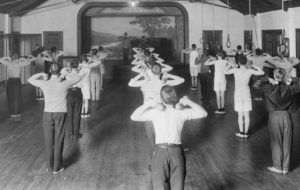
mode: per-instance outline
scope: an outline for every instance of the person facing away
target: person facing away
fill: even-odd
[[[153,154],[151,166],[151,172],[153,189],[158,190],[168,189],[183,190],[184,188],[184,182],[186,170],[184,152],[181,145],[181,134],[185,121],[188,120],[202,118],[207,116],[207,112],[199,105],[190,100],[185,96],[179,100],[175,91],[174,87],[166,85],[161,88],[160,93],[161,99],[160,103],[152,99],[148,99],[144,104],[136,109],[131,116],[131,119],[135,121],[152,121],[155,129],[155,148]]]
[[[74,85],[68,90],[67,97],[67,119],[68,131],[70,138],[74,138],[74,139],[83,137],[82,136],[80,132],[81,114],[83,101],[83,95],[81,89],[84,85],[84,81],[80,81],[80,82]],[[79,62],[77,61],[71,61],[70,64],[70,68],[67,67],[62,69],[61,74],[62,78],[69,79],[68,75],[73,74],[77,74],[83,78],[87,77],[90,73],[90,69],[88,68],[83,68],[79,69]]]
[[[269,113],[268,128],[269,128],[271,145],[272,156],[273,166],[267,168],[273,173],[283,174],[287,174],[290,169],[290,164],[291,148],[293,132],[292,125],[292,118],[289,109],[291,106],[293,101],[293,97],[300,92],[300,78],[293,78],[285,79],[286,70],[280,68],[275,68],[273,72],[275,79],[266,77],[259,80],[253,86],[263,91],[265,95],[266,104],[266,108]]]
[[[239,56],[244,55],[242,51],[242,46],[240,45],[237,46],[237,51],[235,55],[235,63],[238,64],[239,64]]]
[[[44,112],[43,117],[43,130],[45,142],[46,161],[47,171],[56,174],[64,170],[62,161],[63,145],[65,135],[66,127],[65,123],[67,110],[67,102],[66,98],[68,89],[81,80],[81,77],[78,75],[70,75],[68,80],[63,80],[59,77],[60,73],[60,66],[55,62],[50,65],[50,77],[48,80],[48,74],[44,73],[38,73],[32,76],[27,81],[34,86],[41,88],[43,92],[45,100]]]
[[[197,49],[196,44],[192,44],[192,48],[190,49],[185,49],[184,52],[189,54],[189,66],[190,70],[191,82],[192,85],[191,90],[197,90],[198,77],[199,69],[199,65],[196,65],[195,62],[196,59],[199,55],[199,53]]]
[[[258,67],[254,65],[250,68],[246,68],[247,60],[246,56],[240,54],[239,59],[239,68],[235,65],[230,65],[226,68],[225,73],[226,74],[234,74],[235,83],[234,100],[234,108],[237,113],[238,111],[238,118],[239,132],[235,134],[237,137],[244,138],[248,138],[249,135],[248,130],[249,132],[250,120],[250,112],[252,109],[252,102],[249,84],[250,79],[252,75],[262,75],[264,74],[263,70]]]
[[[224,108],[225,102],[226,81],[225,72],[226,67],[231,63],[226,59],[226,55],[225,51],[219,51],[216,57],[212,57],[207,60],[204,65],[214,65],[214,90],[216,95],[217,105],[217,110],[214,112],[217,114],[224,114],[226,113]]]
[[[6,90],[7,96],[8,106],[10,117],[20,117],[21,115],[21,97],[22,92],[21,75],[22,71],[24,67],[30,65],[30,61],[26,61],[26,60],[23,61],[19,60],[17,53],[13,53],[11,57],[11,59],[7,57],[1,58],[0,61],[6,68],[7,86]]]

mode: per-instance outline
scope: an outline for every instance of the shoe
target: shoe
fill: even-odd
[[[282,174],[288,174],[290,172],[287,170],[282,170]]]
[[[86,118],[86,114],[81,114],[81,118]]]
[[[262,101],[264,99],[261,97],[254,97],[254,100],[257,101]]]
[[[248,138],[250,135],[247,133],[242,134],[244,135],[244,138]]]
[[[197,87],[191,87],[191,90],[196,91],[197,89]]]
[[[221,113],[220,109],[216,109],[218,110],[214,111],[215,114],[221,114]]]
[[[220,110],[220,114],[226,114],[226,112],[224,108],[221,108]]]
[[[10,117],[15,118],[20,117],[22,115],[20,114],[13,114],[11,115],[10,116]]]
[[[190,150],[190,149],[186,147],[182,150],[184,150],[184,152],[186,152]]]
[[[247,137],[248,139],[249,135],[248,133],[239,132],[235,134],[237,135],[235,136],[246,139]]]
[[[89,114],[85,114],[85,118],[91,117],[91,115]]]
[[[267,167],[268,170],[274,173],[281,174],[282,174],[282,170],[280,170],[274,167]]]
[[[36,100],[44,100],[44,98],[42,97],[37,97]]]
[[[64,168],[61,168],[57,171],[56,171],[51,172],[55,175],[60,173],[64,171]]]
[[[237,137],[244,138],[244,134],[243,134],[240,132],[239,132],[235,134]]]

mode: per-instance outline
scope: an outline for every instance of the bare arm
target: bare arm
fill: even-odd
[[[162,72],[168,72],[172,70],[174,68],[172,66],[165,64],[161,63],[162,67]]]
[[[263,75],[264,73],[264,71],[258,67],[254,65],[252,65],[252,74],[257,75]]]
[[[215,58],[212,58],[212,57],[208,59],[204,64],[204,65],[209,66],[210,65],[214,65]]]
[[[136,109],[132,114],[130,118],[132,119],[130,120],[137,121],[151,121],[151,117],[152,113],[150,112],[153,112],[153,108],[157,103],[153,100],[149,100],[147,101],[141,106]]]
[[[185,79],[175,75],[164,73],[163,80],[167,80],[165,84],[168,85],[172,86],[176,86],[180,84],[184,83]],[[169,80],[170,79],[172,80]]]
[[[140,73],[144,72],[145,70],[146,65],[143,63],[144,64],[135,65],[131,70],[135,72]]]
[[[225,73],[226,75],[233,74],[235,72],[236,66],[230,65],[228,65],[225,69]]]
[[[182,105],[189,106],[190,108],[190,109],[187,114],[188,114],[187,117],[188,120],[193,119],[197,119],[202,118],[207,116],[207,113],[203,107],[202,107],[198,104],[192,101],[186,96],[184,96],[184,97],[180,99],[179,103],[184,104]]]
[[[143,73],[141,73],[129,81],[128,85],[131,87],[140,87],[144,84],[145,80],[146,79],[142,80],[138,80],[141,79],[143,77],[144,77],[145,74]]]
[[[72,73],[67,76],[67,80],[64,80],[63,83],[64,83],[69,87],[71,87],[82,80],[82,76],[81,76],[78,74]]]

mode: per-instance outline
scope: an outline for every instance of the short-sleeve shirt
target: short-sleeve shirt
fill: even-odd
[[[258,57],[252,56],[248,56],[247,59],[251,61],[252,61],[253,65],[254,65],[260,68],[260,69],[264,69],[262,68],[266,65],[265,62],[266,61],[271,58],[264,56],[256,56]]]
[[[189,62],[190,66],[196,66],[195,61],[198,56],[199,55],[197,50],[192,50],[190,53]]]
[[[215,78],[220,78],[225,77],[225,71],[227,64],[227,60],[216,60],[214,61],[215,69]]]
[[[235,85],[234,98],[237,99],[242,99],[251,98],[250,90],[249,85],[249,81],[251,77],[251,75],[253,75],[255,71],[251,69],[247,69],[244,67],[240,67],[242,68],[238,68],[232,69],[232,71],[234,75],[235,81]]]

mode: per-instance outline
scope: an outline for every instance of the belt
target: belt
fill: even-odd
[[[76,91],[76,90],[80,90],[80,88],[78,87],[71,87],[73,88],[69,88],[69,90]]]
[[[181,148],[182,147],[181,144],[177,144],[167,143],[158,143],[160,144],[155,144],[156,147],[165,148]]]

